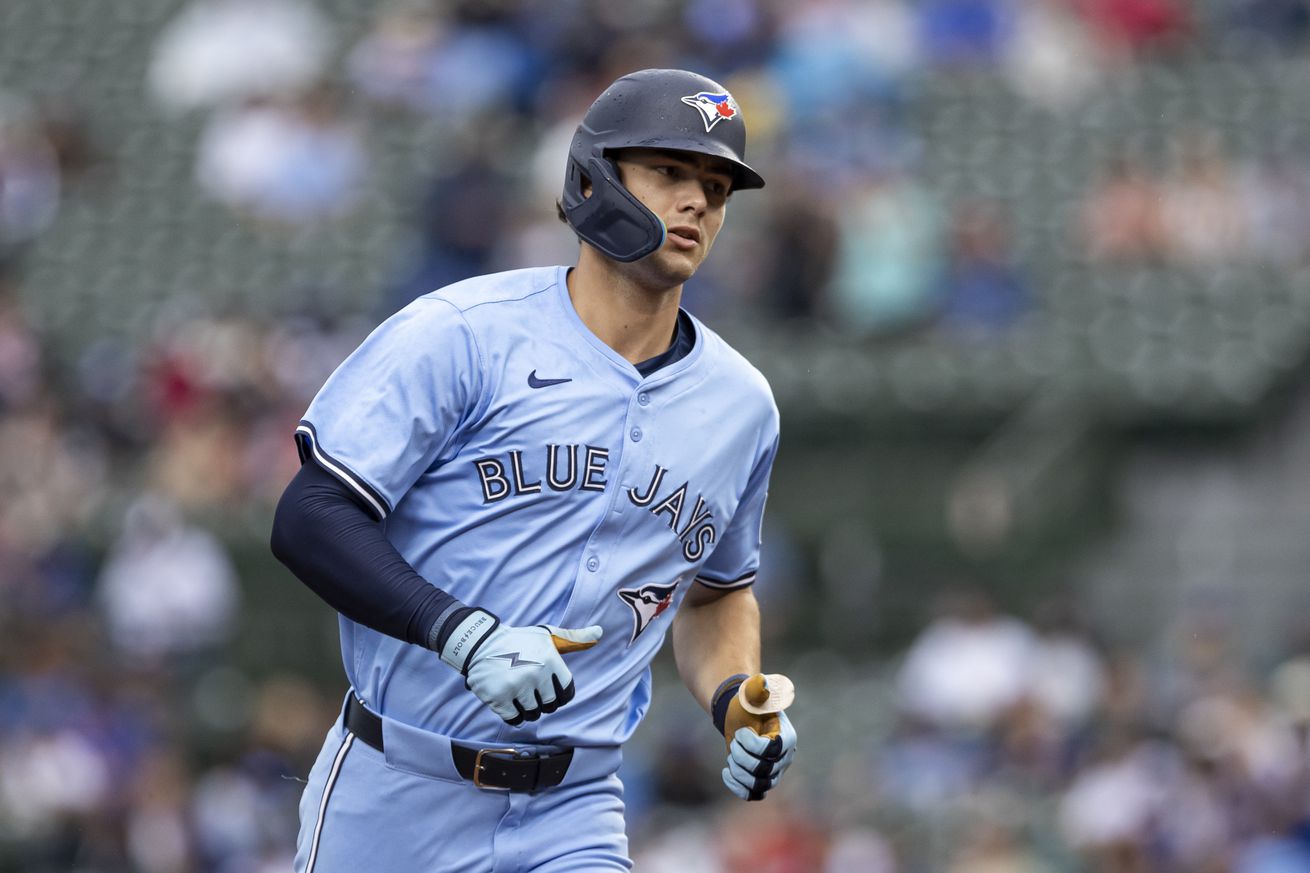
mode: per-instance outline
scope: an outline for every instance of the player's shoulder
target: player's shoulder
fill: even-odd
[[[436,302],[447,304],[466,316],[479,310],[523,303],[555,287],[563,275],[563,268],[556,266],[512,270],[482,275],[463,280],[433,291],[420,297],[419,301]]]
[[[766,377],[752,362],[717,333],[693,315],[692,320],[698,334],[699,341],[706,345],[703,353],[711,364],[714,379],[718,381],[742,403],[753,407],[776,423],[779,415],[771,388]]]

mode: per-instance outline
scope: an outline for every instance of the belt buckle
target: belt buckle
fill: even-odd
[[[512,789],[508,786],[496,786],[483,784],[480,778],[483,766],[482,761],[484,756],[489,753],[517,755],[518,750],[513,748],[483,748],[478,750],[475,758],[472,781],[476,787],[483,790],[502,791],[508,792]]]

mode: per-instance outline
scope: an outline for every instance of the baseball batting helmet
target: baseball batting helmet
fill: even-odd
[[[639,147],[684,151],[724,158],[733,168],[733,190],[763,188],[764,179],[744,162],[746,134],[739,107],[724,87],[702,75],[682,70],[647,69],[620,77],[593,102],[571,142],[561,204],[567,222],[581,238],[615,261],[630,262],[652,253],[664,243],[666,225],[621,184],[617,165],[609,155],[615,149]],[[583,196],[583,180],[591,184],[591,196]]]

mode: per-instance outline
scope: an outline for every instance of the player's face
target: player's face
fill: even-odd
[[[616,156],[622,180],[627,189],[665,223],[668,231],[665,243],[655,252],[635,263],[651,280],[671,286],[681,284],[691,277],[707,255],[722,225],[733,179],[731,165],[721,159],[698,154],[654,149],[625,149]]]

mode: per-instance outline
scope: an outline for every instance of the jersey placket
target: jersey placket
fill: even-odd
[[[641,471],[655,467],[651,455],[650,423],[653,419],[652,394],[650,388],[638,386],[630,396],[622,422],[621,439],[616,442],[617,448],[607,479],[608,504],[602,517],[592,530],[579,561],[577,578],[562,621],[567,626],[579,622],[590,622],[603,613],[618,580],[616,563],[622,560],[615,548],[637,507],[628,498],[629,488],[642,488]]]

